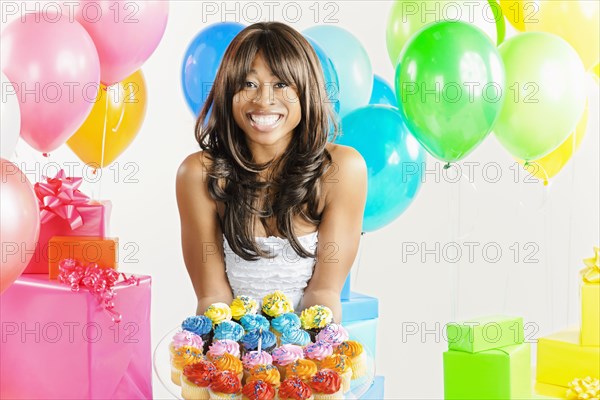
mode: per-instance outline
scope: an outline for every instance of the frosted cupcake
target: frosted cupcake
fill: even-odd
[[[238,343],[231,340],[225,339],[221,340],[213,341],[206,355],[208,359],[212,361],[213,359],[226,353],[230,354],[238,358],[240,357],[240,348]]]
[[[245,331],[248,332],[258,331],[261,329],[264,331],[268,331],[270,328],[270,323],[268,319],[262,315],[256,314],[252,314],[250,315],[246,315],[241,318],[240,322]]]
[[[272,293],[265,296],[262,301],[262,311],[269,320],[270,320],[279,316],[286,313],[294,312],[292,304],[284,293],[280,291],[276,291]]]
[[[318,341],[308,345],[304,348],[304,352],[305,358],[309,359],[315,362],[318,368],[320,368],[320,363],[327,357],[333,355],[333,348],[331,344],[323,341]]]
[[[212,338],[212,321],[208,317],[204,316],[199,316],[195,315],[187,318],[182,322],[181,327],[183,330],[191,332],[201,337],[203,341],[203,352],[206,353],[211,342]]]
[[[242,400],[274,400],[276,396],[276,391],[274,387],[270,384],[264,381],[260,380],[256,380],[254,381],[248,382],[243,386],[242,391]]]
[[[276,346],[276,342],[275,335],[271,331],[268,330],[264,331],[253,331],[245,334],[241,339],[242,353],[244,353],[258,349],[259,339],[260,338],[262,342],[262,350],[270,353]]]
[[[177,385],[181,385],[181,375],[184,367],[191,364],[204,360],[204,358],[202,355],[202,350],[189,346],[182,346],[176,350],[172,358],[171,363],[171,381]]]
[[[210,400],[242,400],[241,389],[241,381],[235,373],[226,370],[224,371],[218,371],[214,374],[209,387]]]
[[[273,350],[272,355],[273,359],[273,363],[279,370],[282,379],[285,379],[285,370],[287,365],[299,359],[304,359],[304,352],[303,348],[297,345],[287,344],[279,347]]]
[[[171,360],[177,349],[184,346],[188,346],[200,349],[204,349],[204,342],[202,338],[198,335],[192,332],[184,330],[180,330],[173,337],[169,347],[170,352]]]
[[[184,367],[181,377],[182,397],[186,400],[209,400],[209,395],[208,388],[214,374],[217,370],[215,366],[209,361],[201,361],[194,364],[191,364]]]
[[[351,367],[353,372],[352,379],[357,379],[366,375],[367,373],[367,361],[366,354],[363,347],[360,343],[355,341],[350,340],[342,343],[335,349],[335,353],[345,355],[350,359],[351,363]]]
[[[304,382],[297,377],[292,377],[286,379],[282,382],[278,392],[278,398],[281,400],[314,400],[314,397],[312,393],[312,389]]]
[[[285,313],[273,319],[271,323],[271,330],[275,335],[277,340],[277,344],[281,346],[281,337],[283,333],[289,330],[294,330],[300,328],[301,324],[299,316],[294,313]]]
[[[226,353],[224,355],[218,356],[213,359],[213,363],[218,370],[223,371],[227,370],[233,372],[237,375],[240,380],[243,378],[243,367],[242,363],[240,359],[230,354]]]
[[[249,372],[254,366],[259,365],[263,365],[272,364],[273,362],[272,356],[268,352],[262,351],[252,351],[245,354],[242,358],[242,363],[244,370],[244,380],[249,376]]]
[[[313,375],[315,375],[318,369],[316,365],[313,361],[306,359],[299,359],[287,365],[285,374],[287,378],[293,377],[297,377],[304,382],[308,383],[311,379]]]
[[[342,342],[349,340],[349,333],[341,324],[331,323],[321,330],[316,337],[316,341],[323,341],[331,344],[334,349],[338,347]]]
[[[332,322],[333,318],[333,313],[328,307],[320,305],[314,305],[302,311],[300,318],[302,328],[309,332],[312,341],[316,341],[316,335],[324,328]]]
[[[244,328],[239,324],[233,321],[224,321],[215,326],[214,331],[214,340],[231,340],[237,342],[241,340],[244,334]]]
[[[352,377],[353,373],[352,374],[351,362],[349,358],[344,355],[335,354],[328,357],[323,360],[319,366],[323,369],[329,369],[337,372],[342,380],[343,393],[346,393],[350,390]]]
[[[298,328],[299,329],[289,329],[283,333],[280,339],[281,345],[290,344],[301,346],[305,346],[311,343],[311,339],[310,334],[302,329]]]
[[[316,400],[343,400],[344,398],[340,375],[336,372],[331,370],[323,370],[316,373],[312,378],[310,382],[310,386],[313,392],[314,398]]]
[[[230,321],[232,318],[232,313],[231,309],[228,304],[222,303],[212,303],[207,309],[204,314],[207,317],[212,321],[213,326],[217,325],[224,321]]]
[[[249,382],[257,380],[261,380],[266,382],[272,385],[276,388],[280,386],[280,382],[281,382],[279,370],[274,365],[270,364],[254,365],[249,371],[249,374],[245,382]]]
[[[246,315],[257,314],[258,310],[258,304],[256,300],[248,296],[242,296],[237,296],[232,302],[230,307],[233,319],[239,321]]]

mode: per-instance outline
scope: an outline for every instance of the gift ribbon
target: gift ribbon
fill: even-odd
[[[594,247],[594,253],[595,253],[594,257],[588,258],[583,260],[586,268],[581,271],[584,281],[591,283],[600,283],[600,256],[599,251],[600,253],[600,247]]]
[[[600,386],[598,378],[591,378],[589,376],[583,379],[579,378],[575,379],[569,383],[568,387],[566,394],[567,399],[577,400],[592,399],[598,399],[600,394]]]
[[[114,300],[116,294],[113,288],[121,276],[124,283],[139,286],[140,279],[132,275],[128,277],[123,273],[120,273],[111,268],[101,268],[95,263],[89,263],[85,265],[78,261],[73,259],[64,259],[59,262],[59,273],[58,278],[60,282],[70,285],[72,291],[78,292],[82,286],[90,291],[98,300],[98,301],[111,316],[113,322],[118,323],[122,320],[121,314],[115,310]]]
[[[83,225],[83,221],[77,207],[88,203],[89,197],[78,190],[83,181],[81,177],[67,177],[65,172],[62,168],[54,178],[45,177],[46,182],[39,182],[34,185],[34,189],[40,205],[40,222],[43,224],[58,216],[67,221],[73,231]]]

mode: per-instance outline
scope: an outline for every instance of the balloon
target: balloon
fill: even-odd
[[[425,152],[408,130],[404,120],[397,108],[384,105],[369,105],[353,111],[342,119],[342,134],[336,138],[336,143],[353,147],[360,152],[366,162],[368,169],[368,191],[362,230],[366,232],[377,230],[390,223],[402,214],[409,206],[416,196],[422,183],[426,159]]]
[[[76,19],[87,31],[93,40],[98,52],[101,68],[101,82],[108,86],[123,80],[140,68],[156,49],[162,38],[166,28],[169,11],[169,1],[133,1],[129,0],[125,2],[110,0],[79,0],[76,11]]]
[[[16,89],[10,82],[4,73],[0,73],[1,81],[1,94],[2,100],[0,106],[0,116],[1,120],[0,137],[0,156],[9,159],[13,154],[18,140],[21,127],[21,118],[19,104]]]
[[[580,146],[581,142],[587,131],[588,117],[587,105],[584,112],[573,133],[567,137],[567,139],[553,151],[541,158],[533,161],[530,161],[525,169],[537,178],[543,181],[546,186],[548,184],[548,180],[558,174],[570,160],[574,153]],[[524,160],[517,160],[520,164],[524,164]]]
[[[213,84],[219,67],[226,50],[232,40],[245,26],[239,23],[229,22],[224,22],[211,25],[200,31],[188,46],[184,58],[181,74],[181,78],[184,95],[188,105],[195,116],[198,116],[201,110]]]
[[[311,44],[321,64],[325,80],[326,92],[335,112],[339,113],[340,108],[339,95],[339,82],[337,72],[333,63],[326,53],[313,39],[306,37],[307,41]]]
[[[574,49],[560,37],[542,32],[525,32],[517,35],[502,44],[499,49],[506,68],[507,80],[506,85],[508,92],[499,118],[494,128],[495,135],[503,146],[516,158],[531,161],[542,157],[558,147],[574,129],[584,110],[586,98],[585,85],[585,73],[582,63]]]
[[[406,44],[414,34],[427,25],[437,22],[452,22],[461,21],[472,24],[483,30],[490,39],[498,44],[502,42],[504,35],[504,21],[501,15],[501,11],[495,0],[490,0],[486,2],[475,2],[467,0],[430,0],[418,2],[411,0],[395,0],[392,6],[387,20],[386,37],[386,42],[388,54],[393,67],[396,67],[400,53]]]
[[[596,76],[596,78],[600,78],[600,64],[596,64],[596,66],[592,68],[591,73]]]
[[[10,286],[21,274],[29,263],[38,240],[40,227],[40,215],[38,201],[32,185],[27,178],[16,165],[5,159],[0,157],[1,178],[0,203],[1,222],[0,227],[2,242],[2,261],[0,265],[0,293]]]
[[[383,78],[378,75],[374,75],[373,88],[369,104],[377,104],[390,105],[398,108],[397,102],[396,95],[393,88]]]
[[[400,56],[400,63],[396,70],[395,88],[400,109],[411,132],[426,150],[438,159],[449,162],[458,161],[467,155],[487,137],[499,115],[504,97],[505,77],[504,69],[498,50],[482,31],[472,25],[461,22],[439,22],[430,25],[418,32],[407,44]]]
[[[93,106],[93,96],[100,80],[100,68],[98,56],[92,40],[83,27],[78,22],[68,22],[68,18],[60,17],[55,20],[51,14],[44,12],[43,16],[37,13],[26,13],[23,18],[12,21],[2,33],[2,70],[10,80],[16,84],[21,114],[21,136],[27,143],[40,152],[50,152],[62,145],[84,121]]]
[[[302,33],[318,43],[330,58],[335,66],[339,82],[339,100],[340,104],[339,115],[342,118],[352,110],[367,105],[372,91],[373,77],[371,62],[365,49],[357,38],[350,32],[337,26],[319,25],[307,29]]]
[[[103,84],[98,93],[97,100],[88,118],[72,137],[67,141],[67,145],[71,148],[84,163],[102,168],[111,164],[130,144],[135,138],[142,125],[146,113],[147,97],[146,85],[142,71],[140,69],[125,80],[107,88]],[[104,156],[102,153],[105,124],[106,122],[106,134],[104,142]]]
[[[527,32],[539,31],[551,33],[559,36],[566,40],[577,51],[587,71],[599,62],[600,37],[599,2],[586,0],[553,0],[536,2],[535,12],[531,18],[524,19]]]
[[[498,0],[503,14],[512,26],[519,31],[525,31],[525,20],[527,19],[534,18],[535,10],[535,4],[530,1],[522,0]]]

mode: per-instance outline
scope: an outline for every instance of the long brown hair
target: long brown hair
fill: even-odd
[[[233,251],[242,258],[249,261],[272,256],[257,245],[254,239],[253,220],[258,217],[268,235],[270,231],[266,222],[268,218],[275,217],[277,229],[286,237],[297,254],[304,258],[316,256],[303,248],[293,230],[293,217],[299,215],[310,224],[317,226],[322,218],[318,208],[321,192],[321,179],[331,164],[331,156],[326,147],[330,133],[333,139],[339,129],[326,93],[323,74],[319,60],[309,42],[297,31],[285,24],[278,22],[261,22],[246,27],[232,41],[225,53],[213,85],[196,123],[195,136],[201,148],[211,161],[208,166],[208,189],[213,200],[224,203],[224,216],[220,221],[222,230]],[[255,163],[245,140],[245,135],[233,119],[232,106],[233,96],[243,88],[247,74],[259,50],[275,76],[296,88],[301,107],[301,119],[285,152],[280,156],[266,163]],[[265,170],[278,172],[269,176],[266,180],[259,180],[259,173]],[[257,207],[259,196],[265,200],[261,207]],[[274,197],[261,195],[265,190],[272,193]]]

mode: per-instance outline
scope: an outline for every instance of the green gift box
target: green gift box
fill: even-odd
[[[524,332],[522,317],[496,316],[476,318],[466,321],[450,323],[446,326],[447,330],[448,346],[449,350],[454,350],[472,353],[508,346],[520,344],[524,342]]]
[[[531,379],[530,346],[529,342],[516,345],[508,346],[475,353],[461,351],[449,350],[443,353],[444,375],[444,393],[445,399],[527,399],[531,398]]]

